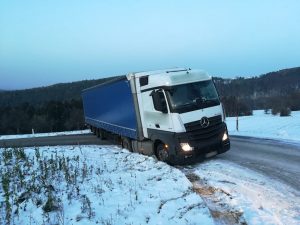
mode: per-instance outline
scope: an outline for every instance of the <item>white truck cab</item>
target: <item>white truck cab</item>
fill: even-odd
[[[199,70],[194,70],[182,68],[133,73],[128,74],[127,78],[130,84],[135,104],[137,114],[138,134],[137,140],[130,140],[134,151],[146,154],[155,154],[161,160],[171,163],[180,163],[200,157],[205,157],[225,152],[231,148],[226,125],[224,121],[225,117],[220,99],[212,79],[206,72]]]

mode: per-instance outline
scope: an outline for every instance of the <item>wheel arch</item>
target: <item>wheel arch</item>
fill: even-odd
[[[163,141],[159,139],[155,139],[153,147],[155,148],[153,149],[156,156],[157,156],[157,146],[160,144],[164,144],[164,142]]]

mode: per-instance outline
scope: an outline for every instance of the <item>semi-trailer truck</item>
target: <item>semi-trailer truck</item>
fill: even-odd
[[[82,94],[85,122],[98,137],[103,138],[113,135],[119,139],[124,147],[132,151],[148,155],[155,155],[159,160],[174,164],[180,164],[223,153],[230,149],[230,142],[225,121],[225,114],[217,91],[212,78],[205,71],[180,68],[153,71],[130,73],[126,75],[117,77],[105,83],[83,90]]]

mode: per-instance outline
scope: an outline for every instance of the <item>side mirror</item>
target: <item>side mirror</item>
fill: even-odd
[[[152,96],[153,101],[155,110],[159,111],[163,113],[168,113],[167,105],[165,97],[162,91],[163,90],[160,90],[156,91],[151,91],[153,92],[149,95]]]

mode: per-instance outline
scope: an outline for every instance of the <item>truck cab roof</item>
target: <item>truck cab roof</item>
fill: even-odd
[[[143,85],[140,85],[140,91],[143,91],[157,87],[166,86],[173,86],[181,84],[195,82],[200,81],[209,80],[212,78],[207,73],[201,70],[195,70],[183,68],[175,68],[171,69],[159,70],[152,71],[132,73],[127,74],[127,79],[129,80],[135,77],[138,81],[139,80],[146,78],[148,82],[144,82]]]

